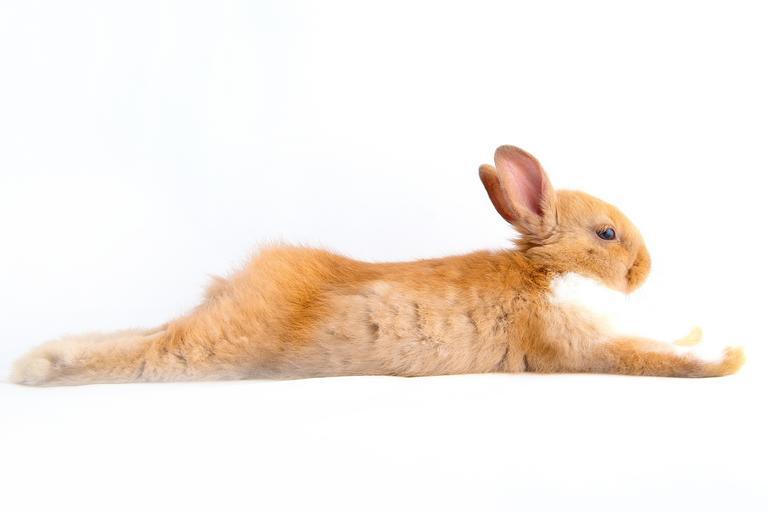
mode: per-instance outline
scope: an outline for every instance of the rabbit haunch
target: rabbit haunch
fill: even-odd
[[[84,384],[88,383],[256,378],[289,378],[342,375],[393,375],[410,376],[490,372],[591,372],[688,377],[720,376],[735,372],[744,361],[741,349],[728,347],[716,361],[677,351],[674,344],[612,333],[588,311],[558,297],[556,291],[567,275],[579,274],[625,294],[637,289],[650,271],[650,258],[640,233],[617,208],[580,191],[555,191],[538,160],[519,148],[504,145],[495,152],[495,166],[481,165],[480,178],[497,212],[521,234],[514,249],[400,263],[365,263],[317,249],[281,246],[264,249],[244,268],[227,279],[216,279],[200,307],[156,329],[79,336],[51,342],[31,351],[14,365],[13,381],[33,385]],[[608,241],[599,235],[613,232]],[[689,345],[698,340],[690,337],[684,341]]]

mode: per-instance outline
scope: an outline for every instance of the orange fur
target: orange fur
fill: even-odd
[[[614,289],[630,293],[642,283],[650,270],[650,259],[640,233],[618,209],[582,192],[554,191],[540,165],[532,156],[512,146],[502,146],[496,152],[496,167],[484,165],[480,175],[498,212],[518,229],[522,236],[515,249],[403,263],[368,264],[316,249],[284,246],[265,247],[244,269],[226,279],[216,278],[203,303],[187,315],[151,331],[125,331],[68,338],[42,345],[17,362],[12,379],[22,384],[51,385],[115,382],[259,378],[289,378],[342,375],[399,375],[408,376],[492,372],[594,372],[687,377],[718,376],[736,372],[743,362],[742,349],[728,348],[721,361],[709,362],[675,350],[673,344],[614,335],[584,309],[552,300],[552,280],[571,272],[591,277]],[[616,230],[617,240],[604,241],[595,234],[607,225]],[[682,341],[689,344],[698,340],[700,332]]]

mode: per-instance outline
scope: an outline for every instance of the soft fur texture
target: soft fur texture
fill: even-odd
[[[479,174],[497,211],[521,233],[516,249],[402,263],[371,264],[315,249],[285,246],[267,247],[241,271],[212,285],[203,303],[189,314],[151,331],[132,330],[62,339],[36,348],[16,363],[11,380],[25,385],[56,385],[119,382],[262,378],[291,378],[346,375],[392,375],[409,376],[493,372],[591,372],[684,377],[710,377],[735,373],[744,362],[740,348],[729,348],[713,361],[679,350],[677,345],[615,334],[587,310],[569,301],[559,300],[555,291],[561,279],[573,273],[596,280],[612,289],[628,293],[640,286],[650,270],[650,259],[640,233],[616,207],[577,191],[555,191],[537,159],[517,147],[503,146],[496,151],[495,166],[483,165]],[[689,346],[698,342],[701,332],[696,331],[678,343]],[[604,240],[597,235],[609,227],[615,230],[615,240]]]

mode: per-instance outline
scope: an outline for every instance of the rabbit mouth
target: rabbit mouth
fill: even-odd
[[[644,279],[639,275],[639,270],[637,264],[633,264],[628,270],[625,277],[626,281],[626,292],[630,293],[636,289],[641,284]]]
[[[625,276],[628,294],[638,288],[645,280],[650,270],[650,259],[647,252],[643,247],[639,252],[633,263],[628,269]]]

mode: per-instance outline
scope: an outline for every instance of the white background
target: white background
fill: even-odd
[[[32,389],[0,383],[0,508],[11,511],[64,510],[478,510],[765,510],[768,504],[765,398],[765,187],[768,96],[766,17],[759,2],[518,2],[92,1],[3,0],[0,4],[0,371],[31,346],[60,334],[159,324],[195,305],[210,274],[230,272],[262,241],[280,240],[319,245],[365,260],[403,260],[509,246],[510,229],[495,214],[476,175],[499,144],[516,144],[539,156],[557,188],[580,188],[619,205],[642,230],[655,261],[652,277],[626,304],[643,330],[673,339],[702,324],[708,346],[744,345],[750,358],[742,373],[731,378],[693,381],[599,376],[467,376],[418,379],[368,378]]]

